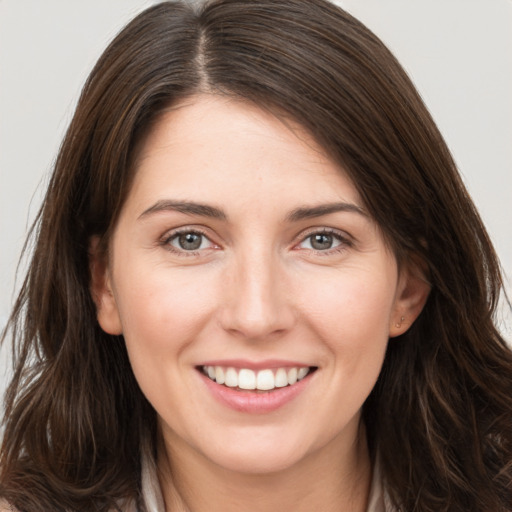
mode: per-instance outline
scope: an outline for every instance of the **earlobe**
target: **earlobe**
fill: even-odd
[[[431,287],[424,274],[417,265],[402,270],[399,281],[395,303],[390,322],[389,337],[395,337],[405,333],[411,326],[420,314],[424,307],[429,295]]]
[[[97,318],[102,329],[109,334],[116,335],[122,334],[122,327],[117,305],[113,291],[107,256],[100,248],[100,238],[96,236],[91,238],[89,245],[90,293],[96,306]]]

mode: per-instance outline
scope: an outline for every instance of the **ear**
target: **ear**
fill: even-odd
[[[101,249],[100,237],[95,236],[90,239],[89,246],[90,291],[93,300],[96,306],[97,315],[97,319],[102,329],[107,333],[114,335],[118,335],[122,334],[122,327],[117,304],[112,288],[108,259],[105,251]]]
[[[389,337],[395,337],[405,333],[419,316],[428,298],[431,288],[423,270],[421,265],[411,262],[404,266],[400,271],[396,297],[392,314],[390,318],[390,322]]]

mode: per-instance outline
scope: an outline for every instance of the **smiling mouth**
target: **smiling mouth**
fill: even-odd
[[[251,369],[216,366],[202,366],[198,368],[206,377],[218,384],[240,391],[267,392],[277,389],[292,386],[306,377],[315,371],[318,367],[293,367],[269,369],[264,369],[257,371]]]

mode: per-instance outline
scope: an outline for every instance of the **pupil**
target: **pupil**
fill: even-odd
[[[202,235],[200,235],[193,233],[187,233],[179,236],[179,244],[182,249],[189,250],[195,250],[199,248],[201,244],[201,239]]]
[[[312,247],[317,250],[323,250],[331,248],[333,240],[332,236],[331,235],[323,234],[315,234],[317,235],[313,235],[311,242]]]

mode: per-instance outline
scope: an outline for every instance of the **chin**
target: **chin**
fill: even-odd
[[[249,452],[246,451],[233,453],[225,453],[221,456],[216,456],[212,457],[212,461],[217,465],[230,472],[248,475],[266,475],[280,472],[291,468],[299,462],[301,458],[297,454],[283,453],[268,453],[267,451],[259,450]]]
[[[220,440],[215,444],[210,444],[203,453],[214,463],[228,471],[245,474],[270,474],[286,470],[300,463],[309,453],[304,439],[300,442],[291,434],[283,435],[285,429],[281,428],[278,436],[266,435],[261,431],[248,433],[237,436],[233,435],[226,439]]]

